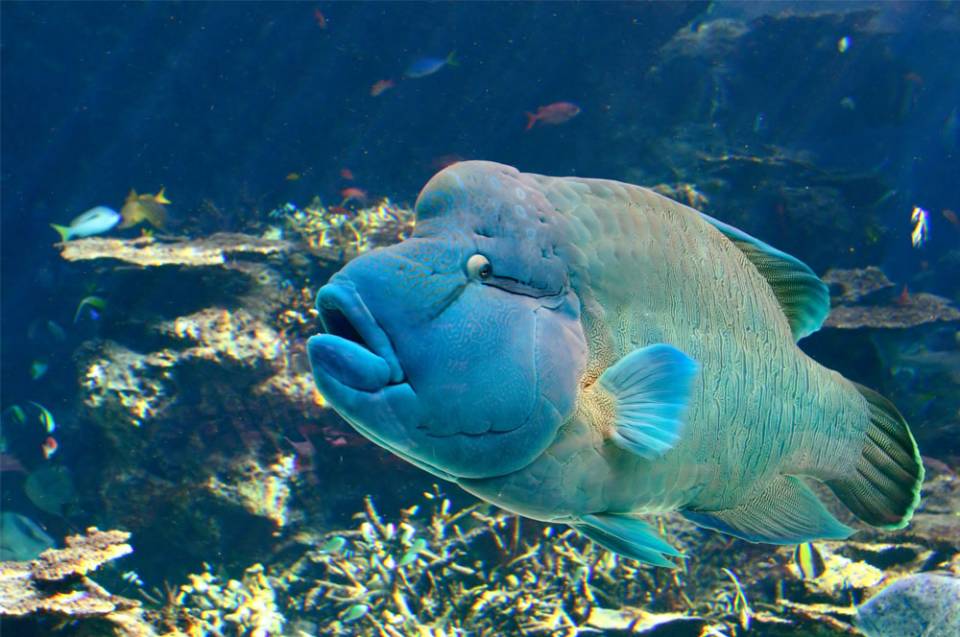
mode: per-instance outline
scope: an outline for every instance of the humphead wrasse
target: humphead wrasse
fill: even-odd
[[[807,357],[794,342],[818,329],[829,311],[828,289],[805,264],[741,231],[644,188],[612,181],[539,176],[490,162],[469,161],[448,166],[427,184],[416,203],[417,227],[410,240],[354,258],[319,291],[317,302],[325,332],[310,339],[308,348],[316,383],[328,402],[364,436],[419,467],[505,509],[543,521],[566,523],[608,549],[651,564],[670,566],[679,553],[642,520],[641,515],[677,510],[696,524],[754,542],[785,544],[848,537],[854,530],[836,519],[810,487],[811,480],[825,485],[861,520],[876,527],[900,528],[910,521],[924,476],[919,454],[906,422],[889,401]]]

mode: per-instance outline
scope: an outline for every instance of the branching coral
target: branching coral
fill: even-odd
[[[264,574],[264,566],[257,564],[246,569],[241,580],[231,579],[224,583],[207,568],[203,573],[190,576],[190,583],[182,586],[159,622],[173,635],[239,635],[253,637],[277,636],[283,634],[285,619],[277,608],[274,582]]]
[[[375,206],[354,210],[338,206],[324,206],[318,198],[302,209],[288,204],[271,214],[284,218],[287,228],[302,239],[311,251],[319,256],[340,261],[346,260],[375,247],[395,243],[409,237],[413,230],[414,216],[412,211],[392,203],[389,199],[385,199]]]
[[[324,537],[317,546],[277,577],[287,583],[292,612],[318,617],[322,634],[390,636],[419,635],[575,635],[592,626],[628,628],[637,632],[685,617],[675,614],[664,616],[625,606],[625,599],[640,605],[681,579],[677,573],[660,573],[600,549],[571,530],[546,526],[532,533],[521,528],[521,519],[479,503],[454,512],[449,500],[436,490],[426,493],[428,515],[422,515],[419,505],[402,510],[398,522],[384,522],[368,497],[357,529]]]

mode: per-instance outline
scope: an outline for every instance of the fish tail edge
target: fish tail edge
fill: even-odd
[[[69,227],[51,223],[50,226],[61,236],[61,241],[65,242],[70,239],[70,229]]]
[[[850,475],[826,481],[827,485],[840,500],[848,508],[862,521],[875,527],[890,530],[901,529],[908,524],[919,502],[924,476],[924,469],[917,445],[907,422],[892,403],[875,391],[856,383],[852,383],[867,403],[870,424],[864,437],[864,445]]]
[[[539,117],[535,114],[530,112],[526,112],[527,122],[525,129],[527,131],[531,130],[535,124]]]

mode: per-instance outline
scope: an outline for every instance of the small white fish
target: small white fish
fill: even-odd
[[[912,246],[919,249],[929,238],[929,213],[924,209],[916,205],[911,212],[911,222],[915,223],[911,234]]]
[[[63,226],[51,223],[51,227],[59,233],[62,241],[68,241],[74,238],[91,236],[104,233],[115,227],[121,220],[121,216],[117,211],[105,206],[98,206],[85,212],[72,220],[69,226]]]

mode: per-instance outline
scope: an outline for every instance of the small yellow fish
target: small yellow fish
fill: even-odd
[[[809,542],[798,545],[795,549],[793,556],[794,562],[800,574],[802,580],[812,580],[821,576],[826,570],[825,563],[820,552],[813,543]]]
[[[288,174],[287,174],[285,178],[288,181],[296,181],[300,179],[301,178],[301,174],[296,172],[292,172]]]
[[[53,415],[48,409],[36,402],[30,401],[40,412],[40,419],[47,433],[53,433],[56,428],[56,424]]]
[[[122,229],[133,227],[145,221],[156,228],[163,228],[167,219],[167,212],[165,206],[171,203],[165,196],[165,188],[161,188],[157,194],[137,194],[136,190],[131,189],[120,212],[123,220],[118,227]]]

